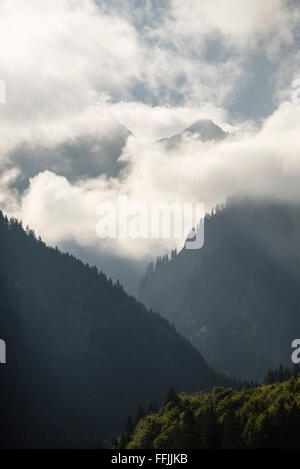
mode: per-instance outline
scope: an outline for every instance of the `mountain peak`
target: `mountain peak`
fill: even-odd
[[[199,134],[201,140],[205,141],[214,140],[220,140],[225,138],[228,134],[225,132],[211,120],[207,119],[200,119],[195,121],[192,125],[184,129],[183,133]]]

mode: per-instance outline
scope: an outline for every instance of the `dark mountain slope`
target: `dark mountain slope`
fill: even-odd
[[[163,313],[193,344],[213,366],[241,379],[261,379],[268,368],[273,368],[281,363],[291,365],[291,341],[300,335],[300,292],[299,288],[300,274],[299,262],[300,256],[300,206],[281,203],[244,201],[231,203],[211,217],[206,217],[204,247],[199,250],[183,250],[170,262],[161,264],[157,270],[149,271],[141,283],[140,298],[148,306]]]
[[[224,382],[205,362],[197,351],[170,326],[167,321],[156,314],[150,313],[133,298],[128,296],[119,285],[115,285],[96,269],[84,265],[73,257],[48,247],[30,231],[25,232],[16,220],[9,221],[0,213],[0,338],[7,342],[7,364],[0,366],[1,385],[0,398],[1,431],[0,447],[64,447],[95,446],[98,440],[117,433],[127,415],[135,410],[139,403],[160,402],[170,385],[180,390],[206,389],[217,383]]]

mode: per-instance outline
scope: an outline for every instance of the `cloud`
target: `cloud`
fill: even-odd
[[[12,150],[3,164],[7,168],[15,168],[18,172],[14,186],[21,193],[28,187],[30,178],[46,170],[53,171],[55,174],[65,176],[70,182],[93,177],[95,178],[101,174],[110,177],[115,177],[123,170],[125,165],[119,160],[124,146],[130,133],[126,128],[120,125],[110,129],[108,135],[102,135],[97,132],[93,134],[82,135],[75,138],[69,139],[58,145],[41,145],[34,143],[23,143]]]
[[[56,175],[52,172],[46,171],[32,178],[29,187],[22,200],[20,211],[21,218],[52,244],[61,242],[65,239],[73,239],[81,245],[98,243],[96,232],[97,217],[96,208],[99,203],[104,202],[116,203],[119,195],[127,195],[131,202],[142,202],[149,207],[153,203],[187,202],[192,203],[203,202],[209,211],[216,203],[225,201],[227,197],[238,194],[254,197],[272,197],[289,200],[300,200],[299,183],[300,174],[299,153],[299,129],[300,107],[291,103],[283,103],[277,111],[265,121],[261,130],[245,128],[233,132],[229,138],[218,142],[202,142],[191,135],[184,136],[179,146],[167,151],[161,143],[151,144],[133,136],[129,138],[123,153],[123,159],[129,163],[127,170],[120,178],[108,178],[104,176],[71,183],[64,177]],[[106,249],[127,257],[136,258],[159,252],[163,249],[173,248],[176,240],[117,240],[104,241]]]
[[[219,108],[211,104],[204,104],[200,106],[195,105],[187,106],[150,106],[141,102],[128,102],[122,101],[115,104],[111,104],[107,106],[107,111],[113,115],[116,119],[131,130],[137,136],[150,143],[165,137],[174,135],[198,119],[205,118],[211,119],[226,127],[227,125],[226,121],[228,117],[227,113],[220,106]]]
[[[21,3],[17,0],[0,3],[0,72],[7,85],[7,104],[0,107],[1,128],[0,133],[0,158],[12,148],[25,142],[57,145],[65,140],[113,126],[111,116],[107,113],[106,103],[120,104],[120,108],[138,102],[147,106],[150,114],[153,106],[163,108],[202,108],[209,105],[219,108],[231,106],[240,90],[247,97],[247,82],[256,76],[257,68],[264,69],[254,61],[250,63],[249,58],[263,53],[265,62],[274,61],[272,75],[278,83],[277,95],[288,86],[277,77],[280,62],[286,57],[286,47],[297,50],[296,26],[299,18],[299,8],[295,3],[291,9],[288,2],[277,0],[267,2],[238,0],[234,3],[221,0],[215,2],[190,0],[188,4],[174,0],[164,3],[153,1],[103,2],[67,0],[29,0]],[[247,100],[239,100],[241,114],[247,112]],[[262,83],[271,69],[266,67],[261,79]],[[257,101],[256,115],[264,111]],[[270,86],[270,96],[275,91]],[[293,66],[291,58],[288,69]]]
[[[112,254],[127,259],[144,259],[175,245],[166,240],[130,242],[124,240],[101,243],[96,237],[96,205],[102,201],[114,201],[119,194],[127,194],[132,201],[205,202],[208,209],[235,192],[292,199],[298,198],[299,107],[285,101],[291,99],[291,83],[299,72],[299,4],[293,0],[245,1],[205,0],[201,1],[117,0],[43,0],[0,2],[0,78],[6,81],[7,103],[0,106],[0,204],[8,213],[21,217],[51,244],[73,244],[80,253],[85,246],[109,259]],[[233,135],[224,142],[201,142],[192,136],[183,139],[180,145],[168,152],[156,140],[176,134],[200,118],[211,119]]]
[[[19,203],[20,203],[17,191],[14,186],[15,182],[19,178],[20,174],[19,170],[16,168],[7,169],[1,168],[0,164],[0,206],[4,209],[9,213],[19,213]]]
[[[58,141],[80,132],[80,127],[91,130],[95,127],[95,120],[99,115],[97,101],[104,102],[108,93],[115,96],[124,95],[132,82],[140,77],[140,52],[135,30],[130,24],[115,16],[103,13],[91,0],[76,1],[72,0],[47,0],[41,3],[37,0],[22,2],[12,0],[0,3],[0,41],[1,45],[0,62],[1,78],[7,83],[7,104],[0,108],[0,114],[3,124],[0,134],[8,149],[23,141]]]
[[[256,0],[249,2],[241,0],[230,2],[226,0],[217,0],[213,2],[206,0],[199,2],[195,0],[190,0],[188,6],[179,0],[173,0],[171,8],[172,13],[167,19],[163,29],[165,37],[173,37],[178,48],[184,46],[191,50],[205,47],[205,38],[214,36],[221,40],[232,52],[237,51],[246,52],[257,47],[264,47],[271,57],[284,45],[292,43],[299,16],[299,10],[294,3],[292,9],[290,3],[284,0],[271,0],[267,2]]]

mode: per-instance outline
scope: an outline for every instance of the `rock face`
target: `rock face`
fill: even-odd
[[[169,262],[165,262],[153,271],[149,270],[141,283],[140,298],[146,305],[160,312],[182,332],[211,364],[219,370],[241,379],[262,379],[268,369],[277,367],[281,363],[291,367],[291,342],[300,332],[300,293],[299,289],[300,273],[300,206],[281,203],[243,201],[245,202],[232,202],[212,216],[206,217],[205,224],[205,244],[201,250],[183,250]]]
[[[210,120],[201,119],[197,121],[183,131],[183,133],[197,134],[202,141],[215,140],[221,140],[227,137],[228,134]]]

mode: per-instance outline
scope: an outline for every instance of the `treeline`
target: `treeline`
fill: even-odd
[[[177,251],[176,247],[173,251],[172,249],[171,252],[170,256],[167,254],[160,256],[157,257],[155,263],[154,262],[150,262],[147,267],[146,272],[146,276],[152,273],[153,272],[158,270],[169,264],[177,255]]]
[[[158,405],[151,403],[147,408],[141,404],[140,404],[137,410],[135,417],[129,416],[126,422],[122,433],[119,438],[114,439],[113,443],[109,440],[104,440],[99,443],[99,449],[102,448],[110,449],[111,448],[125,448],[130,441],[135,428],[141,420],[145,418],[146,416],[151,415],[159,411]]]
[[[168,394],[165,404],[158,412],[152,411],[133,426],[126,426],[123,433],[115,442],[114,448],[119,449],[227,449],[250,448],[300,448],[300,369],[297,365],[292,371],[281,366],[276,370],[267,373],[266,382],[271,380],[272,384],[250,387],[243,386],[239,391],[235,391],[231,388],[215,387],[211,393],[177,394],[171,389]],[[288,380],[282,382],[284,375]]]
[[[277,382],[280,383],[286,381],[288,381],[293,375],[296,379],[300,377],[300,365],[298,364],[294,365],[293,369],[292,369],[285,367],[281,364],[280,365],[277,369],[268,371],[264,380],[264,384],[272,384]]]
[[[177,248],[173,248],[175,249],[172,249],[170,255],[167,253],[163,255],[157,256],[156,260],[149,263],[146,269],[145,276],[146,277],[153,272],[157,271],[163,268],[169,264],[175,259],[178,254]],[[216,206],[212,209],[210,213],[206,213],[205,217],[204,218],[204,223],[206,222],[216,214],[225,208],[225,203],[220,203],[222,204],[216,204]]]

